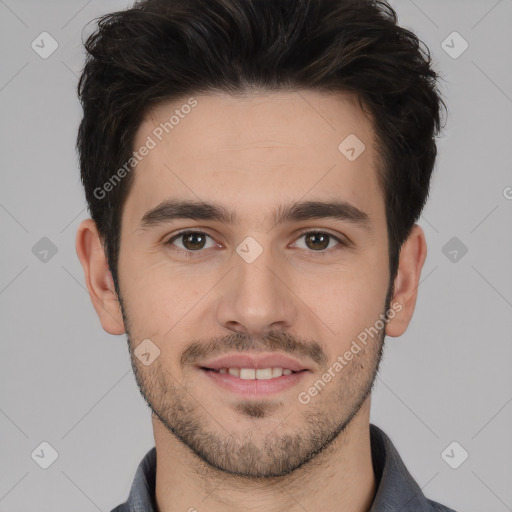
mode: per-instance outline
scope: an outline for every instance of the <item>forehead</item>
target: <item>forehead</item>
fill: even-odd
[[[342,199],[375,214],[382,213],[384,206],[376,175],[374,137],[371,121],[361,110],[353,95],[312,91],[279,92],[234,96],[223,93],[202,95],[162,104],[150,112],[137,131],[134,142],[134,151],[146,145],[151,148],[135,167],[132,188],[127,199],[125,213],[141,216],[146,210],[169,198],[208,200],[238,208],[250,218],[254,212],[268,210],[270,205],[308,199]]]

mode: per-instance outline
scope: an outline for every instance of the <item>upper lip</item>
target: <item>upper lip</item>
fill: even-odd
[[[255,369],[274,368],[276,367],[296,371],[309,370],[306,366],[290,356],[275,353],[261,354],[256,355],[235,353],[226,355],[204,363],[199,363],[198,366],[202,368],[207,368],[215,370],[222,368],[250,368]]]

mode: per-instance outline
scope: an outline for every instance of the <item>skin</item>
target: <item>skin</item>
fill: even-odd
[[[151,409],[157,456],[156,500],[160,512],[184,510],[246,511],[368,511],[377,488],[372,467],[369,431],[371,388],[375,379],[385,334],[396,338],[405,332],[414,311],[420,275],[427,254],[423,230],[416,225],[402,248],[391,303],[401,308],[387,324],[307,405],[297,400],[298,393],[309,389],[350,347],[357,335],[374,324],[387,309],[386,298],[390,283],[384,196],[377,182],[373,128],[351,95],[307,91],[260,92],[244,98],[217,94],[195,96],[199,104],[138,164],[122,216],[119,273],[121,298],[117,297],[97,229],[91,218],[80,223],[75,244],[90,295],[105,332],[128,335],[136,381]],[[245,399],[217,386],[192,363],[237,350],[242,350],[285,353],[297,358],[310,368],[300,385],[261,400]],[[165,199],[216,201],[236,213],[238,220],[233,226],[218,221],[183,219],[140,230],[142,215]],[[301,200],[321,201],[345,199],[369,215],[371,231],[345,220],[322,218],[275,225],[269,213],[277,207]],[[137,149],[179,103],[161,105],[140,125],[134,145]],[[338,149],[338,144],[353,132],[367,147],[355,161],[349,161]],[[247,236],[252,236],[264,250],[255,261],[247,263],[235,250]],[[146,338],[159,348],[161,354],[147,367],[132,352]],[[178,231],[194,228],[210,236],[202,242],[181,237],[165,245]],[[343,246],[333,237],[323,245],[308,239],[307,230],[319,230],[349,243]]]

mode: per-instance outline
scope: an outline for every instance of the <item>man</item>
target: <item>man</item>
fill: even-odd
[[[426,498],[407,470],[387,435],[369,422],[371,392],[379,366],[385,335],[401,336],[412,318],[426,249],[424,233],[416,223],[428,195],[443,102],[436,89],[436,76],[415,35],[397,25],[396,13],[384,2],[311,0],[145,0],[128,10],[104,16],[86,44],[88,57],[78,88],[84,111],[77,142],[83,182],[92,218],[81,222],[75,243],[90,295],[104,329],[113,335],[127,334],[133,369],[140,391],[152,411],[155,446],[140,464],[127,502],[114,511],[304,511],[443,511],[452,510]]]

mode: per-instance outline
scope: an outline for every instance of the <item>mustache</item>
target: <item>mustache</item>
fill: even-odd
[[[229,352],[245,352],[250,350],[254,352],[282,352],[290,355],[294,355],[303,359],[305,358],[313,361],[321,367],[325,366],[328,361],[328,356],[320,344],[313,340],[298,339],[288,333],[276,331],[270,331],[262,338],[258,339],[242,333],[234,333],[227,336],[219,337],[213,339],[209,341],[193,341],[183,353],[180,359],[180,366],[194,365],[199,361],[209,357],[213,357],[223,355]]]

